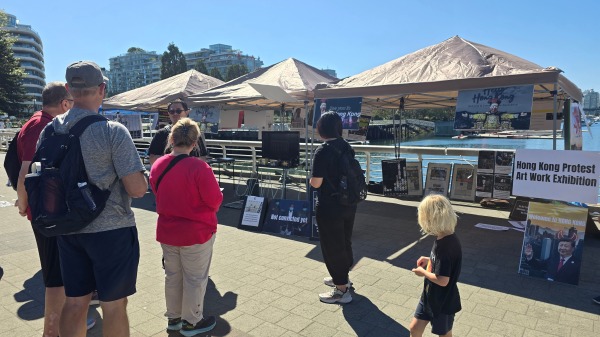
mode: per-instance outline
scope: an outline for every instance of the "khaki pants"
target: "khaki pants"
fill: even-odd
[[[195,324],[203,319],[203,307],[213,249],[213,246],[216,234],[215,234],[205,243],[182,247],[161,244],[163,252],[165,271],[165,296],[167,309],[165,316],[169,318],[176,318],[180,317],[190,323]]]

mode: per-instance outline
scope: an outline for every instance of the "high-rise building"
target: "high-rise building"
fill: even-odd
[[[154,51],[148,51],[138,48],[130,48],[127,53],[115,57],[109,58],[109,70],[106,75],[109,79],[108,88],[108,92],[110,96],[137,88],[141,87],[160,80],[160,66],[161,68],[160,56]]]
[[[334,69],[330,69],[326,68],[328,69],[322,69],[320,70],[331,76],[337,78],[337,75],[335,70]]]
[[[596,92],[592,89],[583,92],[584,97],[583,100],[583,109],[586,110],[596,110],[600,108],[600,93]]]
[[[192,52],[184,54],[187,62],[188,69],[193,69],[199,60],[202,60],[209,71],[213,68],[217,68],[223,77],[225,77],[227,73],[227,68],[233,65],[244,65],[251,72],[262,67],[263,63],[258,56],[256,59],[255,56],[245,55],[239,50],[232,49],[232,46],[223,44],[213,44],[215,45],[210,45],[208,49],[203,48],[199,51]]]
[[[32,107],[30,109],[36,109],[40,107],[42,102],[42,91],[46,84],[45,79],[45,73],[43,49],[42,41],[38,33],[33,30],[30,25],[24,25],[19,23],[16,16],[6,13],[8,21],[6,25],[0,29],[7,30],[16,40],[12,46],[14,57],[19,60],[21,66],[26,74],[26,76],[23,80],[23,85],[29,98],[28,100],[21,103]]]

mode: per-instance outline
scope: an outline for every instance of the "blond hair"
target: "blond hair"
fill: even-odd
[[[182,118],[176,122],[172,128],[169,136],[169,140],[172,145],[175,146],[189,147],[195,145],[200,135],[200,130],[197,124],[192,119],[185,117],[187,118]]]
[[[444,235],[448,235],[454,233],[458,217],[453,209],[449,200],[444,196],[437,194],[431,194],[422,200],[418,207],[418,221],[423,233],[437,236]]]

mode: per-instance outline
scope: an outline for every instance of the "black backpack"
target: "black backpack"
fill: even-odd
[[[91,115],[83,118],[70,128],[69,132],[65,134],[55,132],[53,125],[49,124],[45,129],[43,138],[32,160],[31,173],[33,165],[37,162],[41,163],[41,170],[27,175],[25,181],[33,227],[46,236],[55,236],[75,232],[85,227],[95,219],[102,211],[110,194],[110,190],[101,190],[89,181],[82,156],[79,138],[85,129],[91,124],[97,122],[107,122],[106,118],[100,115]]]
[[[13,138],[10,143],[6,152],[4,162],[4,167],[7,174],[12,187],[16,192],[17,188],[18,177],[20,172],[21,166],[21,162],[18,157],[17,146],[17,138],[20,132],[19,130]]]
[[[330,184],[335,192],[331,195],[337,198],[338,202],[342,205],[347,206],[353,206],[366,199],[367,197],[367,186],[365,176],[359,162],[355,159],[353,150],[349,145],[342,151],[341,151],[327,143],[323,145],[332,149],[338,155],[337,160],[340,166],[340,174],[341,174],[338,186],[335,186],[331,181]]]

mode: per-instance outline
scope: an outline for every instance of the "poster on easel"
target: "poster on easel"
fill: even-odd
[[[267,214],[264,221],[263,232],[267,232],[279,234],[286,236],[294,235],[297,236],[309,237],[311,233],[309,222],[310,211],[309,208],[309,203],[305,200],[272,199],[269,203]]]
[[[244,201],[242,211],[238,225],[238,228],[243,229],[255,231],[261,231],[263,226],[263,222],[266,212],[266,202],[264,197],[260,197],[256,196],[248,195]]]
[[[587,208],[575,206],[563,203],[549,203],[529,202],[526,225],[521,252],[518,273],[527,276],[576,285],[579,281],[587,216],[588,212]]]
[[[510,199],[510,196],[512,188],[512,177],[508,175],[499,174],[495,174],[494,176],[493,193],[493,197],[499,199]]]
[[[510,151],[495,151],[495,159],[494,174],[500,174],[509,175],[512,173],[514,154],[514,152]]]
[[[382,174],[383,196],[400,196],[407,195],[408,191],[406,169],[406,158],[397,158],[399,159],[382,160],[381,164],[382,170]]]
[[[423,185],[422,162],[420,161],[417,162],[407,162],[405,170],[407,179],[408,195],[411,196],[423,196]]]
[[[476,196],[483,198],[491,198],[493,192],[494,174],[483,174],[477,173],[477,177]]]
[[[450,194],[450,199],[456,200],[473,201],[475,197],[475,193],[476,187],[475,180],[477,176],[477,168],[472,165],[468,164],[454,164]]]
[[[435,194],[440,194],[446,196],[448,193],[451,171],[452,164],[448,163],[433,163],[429,162],[428,165],[425,187],[424,195]]]

